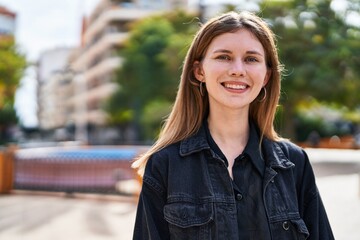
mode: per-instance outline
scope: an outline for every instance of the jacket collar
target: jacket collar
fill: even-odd
[[[285,154],[285,149],[282,148],[283,144],[279,142],[272,141],[264,137],[263,142],[263,147],[266,161],[268,166],[271,168],[276,169],[274,168],[283,169],[287,169],[291,168],[295,166],[295,164],[290,161],[286,153]]]
[[[190,137],[181,141],[180,146],[180,156],[186,156],[196,152],[198,152],[205,149],[210,149],[210,147],[207,141],[206,134],[203,124],[198,131],[197,133]]]
[[[295,166],[288,158],[281,146],[280,142],[275,142],[265,138],[263,140],[262,147],[264,151],[264,159],[267,166],[271,168],[287,169]],[[203,124],[196,134],[190,137],[181,141],[180,146],[180,153],[179,151],[180,156],[186,156],[206,149],[210,149],[206,136],[206,134]]]

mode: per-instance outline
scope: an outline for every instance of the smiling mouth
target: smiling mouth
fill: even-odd
[[[226,88],[236,90],[244,90],[249,87],[247,86],[249,85],[244,84],[240,84],[228,83],[222,83],[222,85]]]

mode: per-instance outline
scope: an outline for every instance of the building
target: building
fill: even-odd
[[[70,79],[69,72],[65,70],[67,65],[70,54],[73,49],[66,47],[58,47],[60,48],[51,49],[44,52],[40,55],[37,66],[38,96],[38,111],[39,127],[45,132],[63,128],[66,124],[67,121],[66,116],[68,113],[68,107],[66,101],[63,99],[68,99],[73,93],[70,84]]]
[[[0,37],[9,36],[13,37],[15,35],[16,19],[16,13],[12,12],[4,7],[0,6]]]
[[[122,60],[118,55],[116,50],[121,48],[128,35],[128,26],[130,22],[137,20],[158,12],[171,9],[177,7],[187,7],[187,0],[100,0],[98,5],[86,21],[83,21],[83,27],[81,45],[79,48],[73,51],[70,57],[70,68],[76,75],[73,79],[74,93],[73,97],[69,98],[67,102],[71,111],[68,116],[67,122],[75,125],[76,132],[75,139],[86,142],[93,143],[100,142],[104,143],[107,139],[114,135],[113,130],[106,127],[107,118],[106,114],[103,110],[104,101],[116,90],[117,86],[112,80],[115,71],[121,66]]]

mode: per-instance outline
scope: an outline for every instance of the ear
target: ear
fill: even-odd
[[[272,70],[268,69],[264,79],[263,87],[265,87],[269,80],[271,76],[271,71]]]
[[[194,76],[197,77],[195,78],[201,82],[203,82],[205,78],[203,70],[200,62],[199,61],[195,61],[193,65]]]

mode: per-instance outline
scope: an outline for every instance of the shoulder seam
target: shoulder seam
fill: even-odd
[[[143,183],[150,187],[152,189],[159,193],[163,194],[165,192],[162,186],[153,178],[148,176],[144,176],[143,181]]]

